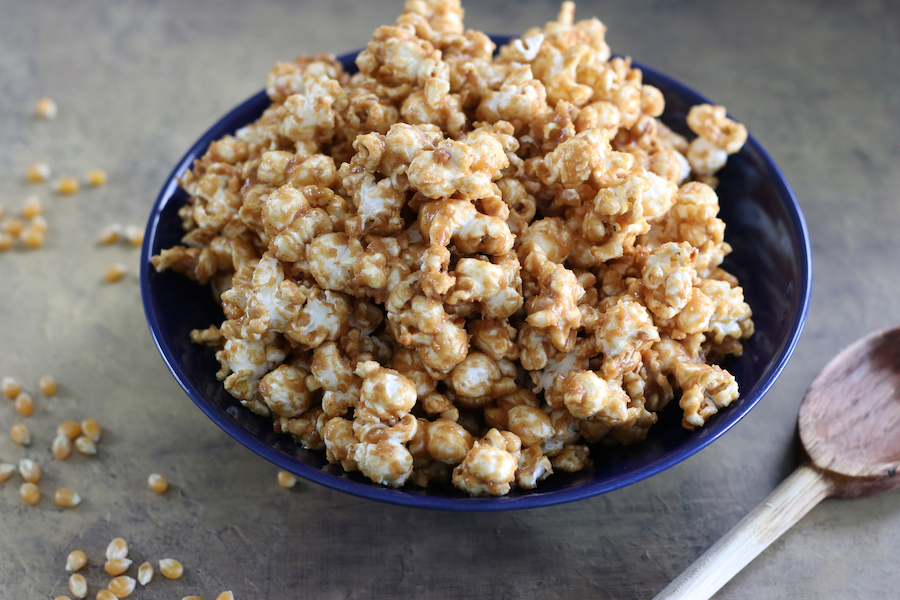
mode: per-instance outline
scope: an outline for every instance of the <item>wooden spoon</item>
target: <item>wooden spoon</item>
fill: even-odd
[[[754,558],[822,500],[828,497],[860,498],[900,486],[900,370],[900,327],[876,332],[854,343],[830,361],[808,388],[799,412],[799,434],[808,459],[758,506],[659,594],[655,598],[701,600],[708,599]]]

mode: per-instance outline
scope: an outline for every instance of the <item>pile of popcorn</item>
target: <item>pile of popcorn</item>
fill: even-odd
[[[745,143],[747,132],[718,106],[696,105],[688,115],[692,141],[663,125],[664,98],[626,58],[612,57],[598,19],[573,22],[574,4],[565,1],[557,19],[498,49],[484,33],[464,28],[459,0],[408,0],[395,25],[379,27],[356,61],[358,73],[347,73],[332,56],[318,55],[275,65],[265,85],[272,104],[257,121],[213,143],[179,182],[191,197],[180,213],[186,233],[181,244],[152,257],[157,271],[170,269],[212,286],[224,307],[225,322],[191,333],[195,342],[215,346],[225,388],[241,402],[310,449],[324,450],[329,460],[387,486],[448,481],[470,495],[504,495],[513,487],[532,488],[555,471],[578,471],[591,465],[588,443],[639,443],[667,404],[677,397],[685,427],[693,430],[739,396],[734,376],[713,363],[742,352],[742,341],[753,333],[751,311],[735,278],[719,267],[730,248],[725,241],[713,174]]]

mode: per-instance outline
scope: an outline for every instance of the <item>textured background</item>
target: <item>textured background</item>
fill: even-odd
[[[223,113],[262,87],[270,65],[305,52],[342,52],[364,46],[375,24],[393,21],[403,5],[400,0],[307,2],[281,0],[24,2],[1,0],[0,6],[0,203],[13,213],[32,192],[42,196],[51,231],[45,249],[0,254],[0,376],[15,375],[32,391],[39,376],[50,372],[61,384],[56,399],[36,395],[37,410],[27,421],[36,443],[23,451],[6,434],[16,417],[11,403],[0,405],[0,462],[29,456],[44,464],[44,500],[37,509],[21,503],[16,478],[0,486],[0,597],[47,598],[66,592],[65,556],[76,547],[88,552],[90,597],[107,578],[99,563],[106,545],[116,535],[129,540],[136,563],[170,556],[183,561],[187,571],[180,581],[155,581],[135,598],[213,597],[226,588],[245,598],[651,598],[764,497],[794,468],[792,452],[797,409],[805,387],[831,356],[858,336],[900,321],[900,290],[895,244],[900,223],[900,5],[885,0],[856,2],[583,1],[575,17],[597,16],[607,24],[611,48],[672,76],[727,107],[770,152],[793,186],[807,218],[815,261],[815,281],[809,320],[793,359],[765,399],[727,436],[679,466],[631,487],[579,503],[524,512],[469,515],[416,511],[370,502],[304,483],[287,492],[275,483],[276,468],[234,443],[187,400],[158,357],[145,324],[136,275],[140,251],[123,245],[98,247],[95,235],[109,222],[143,225],[160,186],[178,157]],[[718,597],[733,599],[888,597],[895,595],[900,532],[900,491],[864,500],[824,502],[725,587]],[[554,18],[558,2],[478,0],[467,5],[466,25],[490,32],[515,33]],[[47,449],[59,421],[94,415],[106,429],[97,458],[53,462]],[[110,176],[107,186],[64,198],[21,180],[26,164],[45,161],[60,175],[80,175],[95,166]],[[79,508],[63,511],[52,504],[52,490],[64,484],[78,489],[85,500]],[[42,123],[31,118],[32,103],[41,95],[53,96],[61,109],[56,120]],[[124,282],[103,284],[103,267],[120,260],[133,269]],[[146,487],[149,472],[163,472],[173,485],[164,497]]]

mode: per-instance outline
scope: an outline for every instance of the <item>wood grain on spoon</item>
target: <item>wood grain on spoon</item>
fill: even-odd
[[[800,408],[799,431],[804,448],[814,465],[835,475],[836,495],[849,498],[865,496],[900,485],[900,478],[894,477],[900,469],[900,327],[875,333],[853,344],[827,365],[811,384]]]
[[[859,498],[900,486],[900,327],[874,333],[856,342],[830,361],[810,385],[801,405],[798,422],[800,437],[809,460],[795,471],[758,506],[655,598],[701,600],[708,599],[763,550],[826,497]]]

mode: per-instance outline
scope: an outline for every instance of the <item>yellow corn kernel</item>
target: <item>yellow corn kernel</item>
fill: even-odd
[[[31,442],[31,436],[28,427],[21,423],[15,423],[10,430],[11,439],[17,444],[23,446],[28,446]]]
[[[80,187],[78,180],[73,177],[63,177],[57,181],[56,188],[57,192],[62,195],[71,195],[76,193],[79,191]]]
[[[176,579],[182,576],[183,572],[183,566],[179,561],[169,558],[159,559],[159,570],[162,575],[169,579]]]
[[[39,183],[47,181],[51,175],[51,169],[46,163],[34,163],[26,167],[25,174],[26,180],[32,183]]]
[[[81,435],[81,427],[79,423],[73,420],[67,420],[60,424],[57,429],[57,435],[64,435],[71,440],[74,440]]]
[[[31,219],[42,214],[43,208],[41,200],[36,196],[30,196],[24,201],[22,209],[22,216],[27,219]]]
[[[107,175],[103,170],[99,169],[92,169],[88,171],[87,178],[90,185],[97,187],[104,185],[107,181]]]
[[[4,220],[2,224],[2,230],[15,238],[21,233],[25,226],[24,220],[17,218],[11,217]]]
[[[216,597],[216,600],[234,600],[234,596],[233,592],[229,591],[225,591],[221,593]]]
[[[127,225],[124,230],[124,236],[131,246],[139,247],[143,244],[144,236],[144,230],[134,225]]]
[[[15,242],[15,238],[10,234],[4,231],[0,232],[0,252],[8,250],[12,248]]]
[[[297,478],[292,474],[286,471],[282,470],[278,472],[277,478],[279,485],[285,488],[291,488],[295,486],[297,482]]]
[[[150,488],[154,491],[158,493],[164,493],[168,488],[168,483],[167,479],[163,476],[159,474],[153,473],[148,478],[148,484]]]
[[[42,474],[42,470],[40,466],[31,459],[24,458],[19,461],[18,469],[22,477],[26,482],[33,483],[37,483],[41,480]]]
[[[112,592],[107,589],[102,589],[97,592],[96,600],[116,600],[116,596]]]
[[[45,233],[40,228],[29,225],[22,231],[20,237],[23,243],[27,248],[36,249],[43,247],[46,239]]]
[[[190,596],[186,596],[181,599],[183,600],[203,600],[203,598],[199,596],[192,595]]]
[[[68,596],[64,595],[58,595],[60,596],[56,596],[53,600],[71,600]]]
[[[27,224],[26,228],[31,228],[42,233],[46,233],[48,228],[48,223],[46,219],[43,215],[37,215],[30,218]]]
[[[60,488],[55,492],[54,501],[58,506],[68,508],[77,506],[81,503],[81,498],[79,494],[70,488]]]
[[[16,398],[22,392],[22,386],[17,380],[11,377],[4,377],[0,383],[0,390],[7,398],[12,399]]]
[[[52,396],[56,394],[58,390],[58,386],[55,380],[52,376],[48,375],[44,375],[39,379],[38,386],[42,393],[48,396]]]
[[[81,435],[74,440],[75,447],[84,455],[93,455],[97,454],[97,449],[93,440],[89,437],[85,435]]]
[[[109,575],[116,576],[124,574],[132,563],[132,560],[125,558],[114,558],[107,561],[104,565],[105,570]]]
[[[122,233],[122,226],[116,222],[103,228],[98,237],[98,241],[102,244],[107,245],[112,244],[118,241]]]
[[[136,584],[136,580],[129,576],[120,575],[111,580],[107,585],[107,589],[117,598],[121,599],[127,597],[134,591]]]
[[[72,442],[66,435],[58,434],[54,439],[51,445],[51,452],[56,459],[61,460],[65,460],[71,455],[72,447]]]
[[[25,502],[31,505],[35,505],[39,503],[41,499],[41,493],[39,487],[34,483],[28,482],[20,485],[20,495]]]
[[[116,558],[126,558],[128,554],[128,544],[122,537],[112,539],[106,550],[106,557],[108,561]]]
[[[8,480],[16,469],[16,465],[9,463],[0,463],[0,484]]]
[[[40,118],[49,120],[55,118],[58,112],[58,108],[54,100],[48,97],[42,97],[35,103],[35,115]]]
[[[87,582],[83,575],[74,572],[69,579],[69,586],[70,590],[75,597],[81,599],[85,598],[87,596],[88,590]]]
[[[153,579],[154,573],[154,568],[150,562],[143,562],[138,569],[138,581],[142,586],[146,585]]]
[[[23,416],[29,416],[33,413],[34,407],[33,400],[30,395],[25,392],[21,392],[15,399],[15,407],[18,413]]]
[[[104,272],[104,280],[110,283],[119,281],[124,277],[128,270],[126,266],[120,263],[115,263],[108,266],[107,267]]]
[[[102,431],[100,426],[96,419],[89,417],[81,421],[81,428],[83,433],[95,442],[99,442],[102,434]]]
[[[75,572],[87,565],[87,557],[84,551],[78,550],[74,550],[68,555],[66,565],[66,570],[70,572]]]

